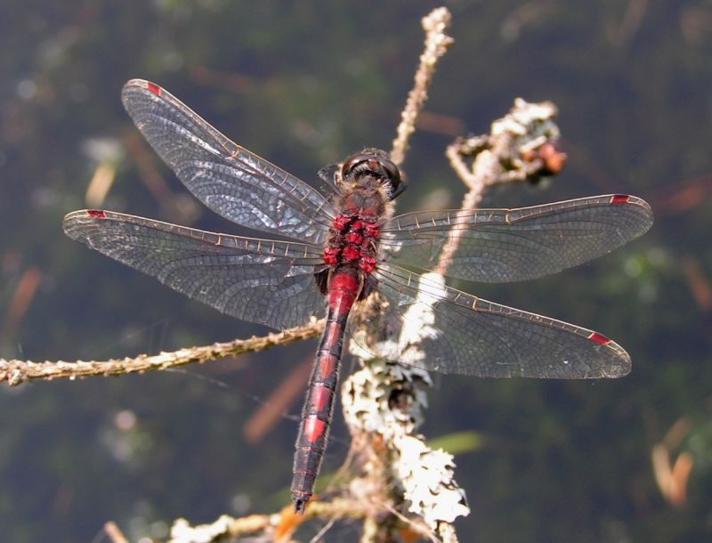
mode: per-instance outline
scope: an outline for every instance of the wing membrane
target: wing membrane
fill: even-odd
[[[630,371],[630,358],[624,349],[604,336],[593,331],[553,319],[490,302],[445,286],[441,276],[435,274],[417,275],[396,266],[383,265],[374,273],[379,281],[379,290],[389,302],[387,317],[389,327],[401,330],[398,343],[389,345],[391,358],[435,371],[484,377],[522,377],[579,379],[623,376]]]
[[[245,227],[318,244],[323,243],[328,233],[329,220],[334,214],[333,207],[323,195],[299,179],[231,141],[171,94],[155,84],[142,80],[130,80],[124,87],[122,93],[123,104],[136,125],[155,150],[172,169],[189,190],[209,208],[226,218]]]
[[[82,210],[66,214],[63,225],[67,235],[116,260],[154,277],[171,288],[231,316],[281,329],[305,323],[312,316],[321,317],[324,312],[324,302],[313,275],[324,267],[319,248],[305,244],[240,237],[203,231],[135,216],[106,211]]]
[[[608,253],[646,232],[652,224],[652,211],[645,201],[634,196],[620,195],[603,195],[516,209],[451,210],[434,213],[420,212],[404,214],[393,218],[383,231],[382,248],[391,252],[393,263],[426,270],[432,269],[438,264],[445,246],[453,236],[459,236],[459,246],[450,259],[446,274],[450,277],[481,282],[506,282],[530,279],[558,272]]]

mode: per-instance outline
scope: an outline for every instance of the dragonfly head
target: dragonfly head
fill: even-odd
[[[368,148],[347,158],[344,162],[341,169],[341,177],[342,181],[351,182],[357,182],[362,178],[368,177],[377,179],[388,191],[389,199],[395,198],[404,188],[399,169],[390,159],[389,154],[379,149],[371,148]]]

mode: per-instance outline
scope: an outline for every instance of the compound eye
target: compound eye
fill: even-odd
[[[343,164],[342,169],[342,178],[347,177],[357,165],[366,160],[370,157],[358,154],[360,155],[355,155],[350,158]]]
[[[387,175],[393,191],[397,189],[401,183],[400,172],[398,168],[395,164],[390,161],[383,161],[382,165]]]

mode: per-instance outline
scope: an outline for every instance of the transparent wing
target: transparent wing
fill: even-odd
[[[393,265],[382,265],[374,274],[379,282],[379,291],[389,303],[385,318],[387,327],[400,332],[399,339],[383,346],[390,358],[435,371],[481,377],[585,378],[618,377],[630,372],[631,361],[625,350],[613,341],[596,332],[560,321],[493,303],[445,286],[442,277],[435,274],[418,275]]]
[[[321,317],[324,312],[324,300],[316,284],[314,273],[324,268],[320,249],[311,245],[240,237],[203,231],[125,214],[95,210],[79,210],[65,216],[63,226],[67,235],[116,260],[154,277],[171,288],[231,316],[244,320],[263,324],[280,329],[303,324],[312,316]]]
[[[136,125],[155,150],[172,169],[189,190],[209,208],[226,218],[245,227],[318,244],[325,242],[334,209],[328,200],[316,190],[297,178],[231,141],[167,91],[155,84],[142,80],[130,80],[124,87],[122,93],[123,104]]]
[[[450,258],[446,273],[449,277],[482,282],[506,282],[530,279],[558,272],[608,253],[646,232],[652,224],[653,218],[650,206],[643,199],[626,195],[603,195],[516,209],[451,210],[432,213],[423,212],[409,213],[395,217],[384,229],[381,245],[394,263],[429,271],[437,265],[448,241],[454,236],[459,237],[457,249]]]

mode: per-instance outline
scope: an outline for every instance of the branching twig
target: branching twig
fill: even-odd
[[[452,543],[458,541],[452,521],[469,513],[464,494],[453,479],[454,465],[452,456],[444,452],[430,449],[416,429],[422,422],[426,401],[425,390],[432,381],[423,369],[391,363],[409,357],[421,361],[427,355],[422,348],[423,342],[443,333],[432,326],[436,321],[432,308],[445,284],[443,278],[465,230],[456,226],[464,222],[480,204],[487,189],[499,183],[529,180],[560,170],[565,157],[554,146],[558,131],[552,120],[556,111],[552,104],[530,104],[518,98],[508,114],[494,123],[489,134],[456,141],[447,151],[454,169],[469,189],[451,229],[434,273],[424,274],[425,289],[408,308],[401,327],[388,327],[381,321],[376,327],[393,329],[394,333],[374,345],[362,331],[352,343],[352,352],[357,352],[364,361],[364,368],[349,377],[342,388],[342,400],[346,420],[355,443],[366,444],[362,448],[362,475],[351,482],[350,491],[363,500],[381,503],[401,521],[406,510],[440,541]],[[371,354],[359,350],[359,344],[372,345]],[[382,522],[380,528],[383,536],[391,528]]]
[[[556,148],[559,131],[553,120],[558,112],[551,102],[531,103],[517,97],[511,110],[506,116],[494,122],[488,135],[456,139],[445,151],[453,169],[469,190],[463,200],[458,218],[468,216],[470,211],[479,208],[487,188],[501,183],[521,181],[535,181],[542,176],[559,174],[564,165],[567,156]],[[439,275],[445,275],[465,229],[452,228],[449,234],[449,239],[440,256],[439,263],[435,270]],[[466,160],[471,160],[471,167],[467,165]]]
[[[260,515],[251,515],[239,518],[234,518],[227,515],[222,516],[212,523],[203,525],[191,526],[186,519],[177,519],[172,526],[170,538],[166,543],[210,543],[238,537],[252,536],[271,541],[285,542],[290,541],[293,534],[304,522],[313,519],[324,519],[330,521],[348,518],[353,519],[362,519],[368,517],[371,513],[371,506],[352,499],[343,499],[339,498],[328,502],[314,501],[310,502],[304,515],[295,514],[291,506],[284,509],[279,513]]]
[[[38,362],[0,359],[0,383],[6,381],[11,387],[33,380],[52,380],[62,378],[74,379],[95,376],[114,376],[158,370],[164,370],[194,363],[203,363],[251,352],[261,351],[275,346],[284,345],[318,336],[323,328],[323,319],[306,325],[263,336],[237,340],[204,346],[186,348],[171,352],[165,352],[151,356],[143,354],[133,358],[113,359],[104,361],[50,362]]]

